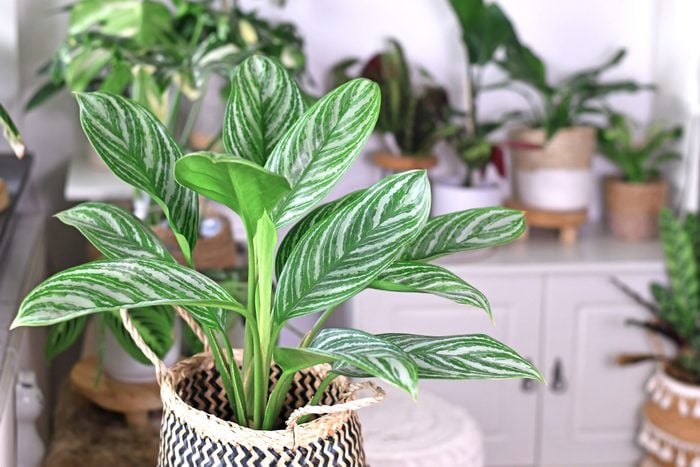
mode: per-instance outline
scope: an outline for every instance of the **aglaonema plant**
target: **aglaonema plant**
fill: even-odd
[[[80,230],[107,258],[60,272],[37,286],[23,301],[12,327],[49,325],[91,314],[154,306],[181,307],[197,321],[204,331],[237,423],[257,429],[278,428],[282,404],[296,372],[326,362],[333,368],[318,393],[337,375],[380,378],[416,396],[418,379],[542,378],[536,368],[509,347],[485,335],[428,336],[405,334],[372,334],[354,329],[324,329],[324,323],[337,307],[367,287],[396,292],[430,293],[491,313],[487,297],[463,280],[430,260],[454,252],[504,244],[519,236],[524,230],[523,213],[503,208],[476,209],[428,219],[431,195],[425,171],[411,171],[389,177],[368,188],[314,208],[352,164],[376,124],[381,99],[377,85],[366,79],[355,79],[333,90],[307,109],[297,85],[275,60],[253,55],[235,70],[223,128],[224,153],[199,152],[183,155],[162,124],[144,108],[120,96],[96,92],[77,95],[83,128],[96,151],[119,177],[151,195],[162,207],[189,263],[196,241],[197,193],[228,206],[240,216],[247,232],[249,274],[247,302],[245,306],[214,282],[190,267],[177,264],[141,222],[128,213],[115,217],[107,207],[95,202],[82,211]],[[278,336],[287,322],[306,315],[319,315],[317,323],[296,348],[279,347]],[[234,345],[225,334],[224,319],[231,312],[240,314],[246,322],[242,361],[234,359]],[[270,388],[270,374],[273,363],[283,370],[277,382]],[[295,223],[275,253],[280,228]]]

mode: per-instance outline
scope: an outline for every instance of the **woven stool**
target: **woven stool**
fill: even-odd
[[[416,404],[404,394],[391,391],[381,404],[363,412],[359,412],[368,464],[372,467],[434,467],[443,466],[480,467],[484,465],[483,438],[477,423],[465,410],[422,389]]]

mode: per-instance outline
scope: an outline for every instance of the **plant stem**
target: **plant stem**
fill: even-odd
[[[226,334],[224,332],[223,338],[229,362],[229,366],[233,381],[233,385],[238,398],[242,399],[241,405],[243,409],[244,423],[247,422],[247,412],[245,392],[242,379],[241,372],[236,361],[230,341],[227,338]]]
[[[292,382],[293,382],[294,372],[283,372],[279,379],[276,383],[270,395],[265,412],[263,423],[263,430],[270,430],[275,428],[275,424],[281,411],[283,404]]]
[[[189,113],[186,120],[185,125],[179,139],[179,145],[184,148],[188,143],[192,130],[200,112],[203,104],[204,96],[200,95],[198,99],[195,100]],[[202,89],[206,89],[206,82],[202,87]]]
[[[247,418],[245,410],[245,397],[241,390],[232,379],[229,368],[223,358],[219,347],[219,343],[212,329],[204,328],[205,333],[214,358],[216,366],[221,376],[226,394],[235,411],[238,424],[247,425]]]
[[[300,344],[300,347],[303,348],[308,347],[313,340],[323,327],[326,322],[330,317],[336,310],[338,308],[330,308],[324,312],[319,318],[313,327],[306,335]]]
[[[182,93],[180,87],[174,87],[174,94],[170,109],[168,114],[167,121],[167,127],[172,135],[176,135],[176,129],[180,106]]]
[[[317,405],[323,395],[325,391],[332,381],[336,379],[340,375],[330,372],[326,376],[322,381],[319,386],[311,400],[309,401],[308,405],[312,406]],[[305,415],[299,419],[297,423],[300,424],[306,423],[311,417],[311,415]]]

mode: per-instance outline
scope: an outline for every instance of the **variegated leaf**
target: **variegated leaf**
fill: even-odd
[[[17,157],[21,159],[25,153],[25,147],[21,136],[15,124],[6,109],[0,103],[0,127],[2,127],[4,137]]]
[[[329,215],[325,220],[313,226],[302,238],[292,252],[280,275],[274,307],[274,314],[277,324],[292,318],[309,314],[336,306],[364,288],[400,256],[404,245],[413,240],[426,221],[430,205],[429,183],[425,171],[411,171],[388,177],[367,190],[353,202]]]
[[[246,315],[243,306],[212,280],[194,270],[169,262],[141,259],[125,259],[110,261],[98,261],[85,264],[60,272],[49,278],[36,287],[24,298],[12,327],[25,326],[42,326],[56,323],[93,313],[123,308],[130,309],[154,305],[189,305],[228,309]],[[212,327],[219,324],[212,317]]]
[[[130,213],[118,207],[111,204],[96,202],[86,202],[57,214],[56,217],[64,223],[78,229],[106,258],[113,259],[142,258],[169,261],[174,261],[170,254],[155,234],[138,219]]]
[[[394,263],[386,269],[372,282],[371,287],[378,289],[390,291],[428,293],[449,299],[457,303],[473,306],[484,310],[492,317],[491,307],[488,300],[484,294],[451,272],[439,266],[425,263],[400,261]]]
[[[78,318],[58,323],[48,328],[44,349],[44,355],[47,360],[51,360],[61,353],[68,349],[78,338],[82,333],[86,325],[87,317],[83,316]]]
[[[246,59],[236,68],[232,78],[231,89],[224,121],[222,140],[227,152],[250,160],[260,165],[265,165],[266,160],[280,139],[304,113],[304,101],[297,85],[282,66],[274,60],[260,55],[255,55]],[[288,155],[296,158],[297,153]]]
[[[80,111],[80,120],[85,133],[97,153],[116,176],[149,194],[162,208],[186,258],[190,258],[197,240],[198,222],[198,202],[196,193],[178,184],[174,176],[174,167],[176,160],[182,156],[181,150],[172,139],[163,125],[146,109],[120,96],[104,93],[94,92],[77,94]]]
[[[334,358],[333,369],[337,373],[352,377],[378,377],[407,391],[415,398],[417,394],[417,386],[418,376],[416,364],[401,348],[384,338],[353,329],[343,329],[329,328],[321,331],[309,346],[310,350]]]
[[[266,163],[266,168],[285,177],[290,182],[291,190],[273,212],[271,217],[277,226],[282,226],[298,219],[325,196],[350,166],[374,128],[378,115],[380,104],[380,94],[377,84],[365,79],[356,79],[339,87],[316,102],[293,126],[279,141]]]
[[[479,208],[443,215],[430,219],[413,243],[408,247],[402,258],[408,260],[425,261],[441,256],[457,252],[501,245],[509,242],[519,237],[525,230],[524,212],[500,207]]]
[[[486,335],[425,336],[408,334],[381,334],[377,336],[394,344],[410,355],[418,366],[419,379],[483,379],[528,378],[543,381],[543,377],[533,365],[509,347]]]
[[[293,249],[306,232],[312,227],[324,219],[333,212],[355,202],[362,194],[366,190],[358,190],[331,202],[321,205],[302,218],[287,234],[284,238],[277,251],[275,267],[277,276],[281,274],[283,268]]]
[[[171,348],[174,341],[174,320],[175,316],[171,307],[161,306],[153,306],[131,310],[129,314],[132,322],[140,335],[148,346],[161,360]],[[121,347],[135,360],[146,365],[152,364],[137,346],[124,326],[118,310],[100,315]]]

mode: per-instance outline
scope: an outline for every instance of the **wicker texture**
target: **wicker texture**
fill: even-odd
[[[215,466],[361,466],[366,465],[359,422],[355,413],[348,410],[324,415],[308,423],[285,430],[263,431],[249,429],[231,422],[232,413],[211,356],[207,354],[200,354],[175,365],[162,380],[161,393],[164,405],[159,460],[159,467],[173,467],[210,465]],[[285,402],[283,417],[287,417],[297,408],[307,404],[328,370],[324,365],[299,373],[296,377]],[[322,404],[332,405],[345,402],[353,390],[344,378],[338,378],[328,387],[321,400]],[[274,382],[280,374],[276,369],[271,377]]]
[[[590,127],[573,127],[560,130],[548,141],[544,130],[523,128],[515,130],[511,133],[511,139],[515,142],[524,143],[533,147],[530,148],[521,148],[516,145],[512,148],[513,160],[516,170],[561,169],[586,169],[590,168],[596,143],[595,138],[595,130]]]
[[[616,178],[607,178],[605,184],[605,202],[608,214],[608,223],[613,234],[619,239],[634,241],[646,240],[656,237],[658,233],[658,218],[660,210],[666,205],[668,187],[665,181],[661,180],[645,183],[628,183]]]

